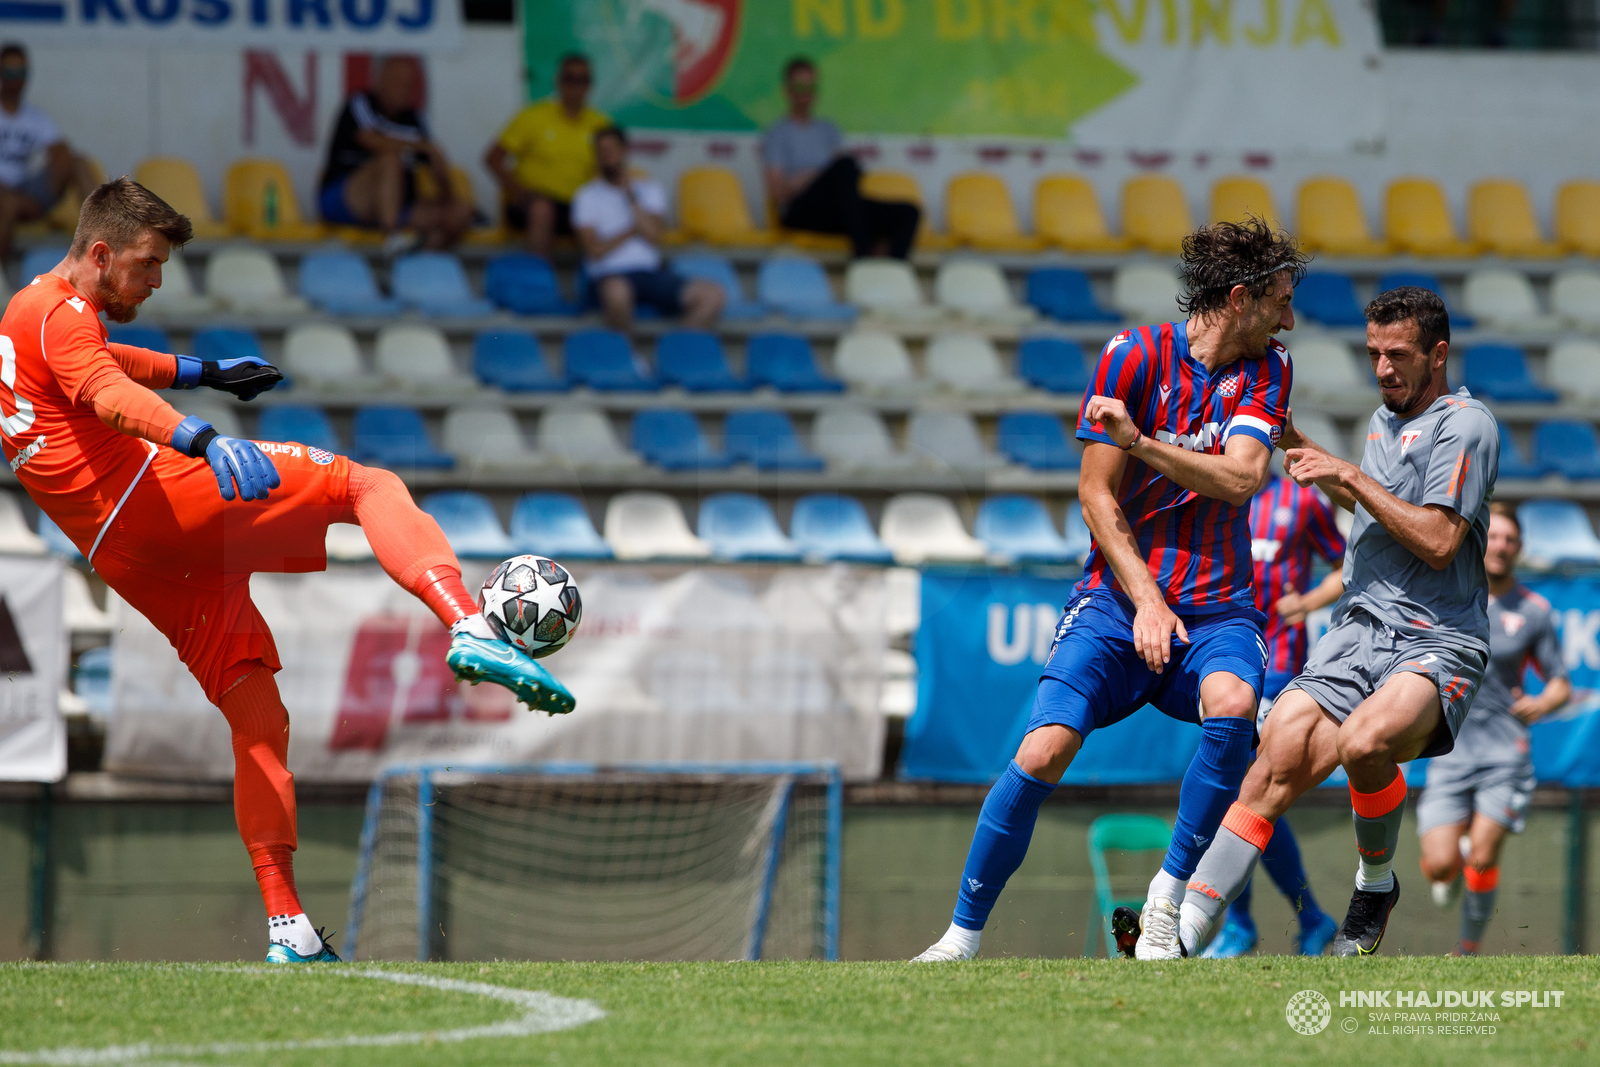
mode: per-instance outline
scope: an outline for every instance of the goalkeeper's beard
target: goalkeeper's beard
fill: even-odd
[[[128,299],[111,285],[101,281],[94,296],[107,318],[118,324],[125,324],[134,320],[138,312],[138,307],[154,290],[147,290],[136,300]]]

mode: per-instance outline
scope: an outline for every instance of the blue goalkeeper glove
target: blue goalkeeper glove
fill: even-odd
[[[187,416],[174,431],[170,443],[175,450],[194,458],[205,458],[217,479],[222,499],[232,501],[236,495],[243,500],[263,500],[282,483],[274,465],[256,444],[247,440],[221,435],[208,423],[196,416]]]
[[[278,369],[260,357],[250,356],[214,361],[204,361],[191,356],[176,355],[178,367],[172,388],[191,389],[204,386],[228,392],[246,402],[279,384],[285,378]]]

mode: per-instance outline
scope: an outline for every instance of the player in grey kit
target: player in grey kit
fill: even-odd
[[[1457,955],[1475,955],[1492,912],[1499,878],[1498,856],[1507,833],[1521,833],[1534,781],[1527,726],[1565,704],[1571,692],[1549,601],[1517,583],[1513,567],[1521,549],[1521,525],[1510,506],[1492,504],[1485,567],[1489,582],[1490,665],[1451,752],[1430,762],[1427,785],[1416,806],[1424,874],[1433,881],[1433,897],[1442,908],[1452,906],[1466,889]],[[1523,673],[1530,665],[1546,681],[1543,691],[1535,697],[1522,692]],[[1463,856],[1462,838],[1471,842]]]
[[[1191,956],[1212,932],[1222,911],[1245,885],[1272,832],[1273,824],[1298,797],[1342,765],[1349,777],[1359,859],[1355,893],[1332,951],[1337,956],[1375,953],[1400,890],[1392,870],[1407,788],[1399,763],[1449,752],[1486,669],[1490,649],[1485,568],[1489,502],[1498,468],[1499,430],[1491,413],[1464,390],[1451,394],[1446,377],[1450,322],[1441,299],[1426,289],[1403,287],[1382,294],[1366,307],[1368,352],[1384,403],[1369,422],[1365,453],[1359,468],[1326,452],[1288,426],[1282,438],[1288,470],[1299,484],[1315,484],[1355,516],[1344,564],[1345,593],[1334,607],[1332,627],[1274,706],[1264,726],[1256,762],[1190,882],[1180,912],[1180,938]]]

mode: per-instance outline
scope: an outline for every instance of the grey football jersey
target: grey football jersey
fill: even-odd
[[[1547,682],[1567,674],[1553,620],[1553,608],[1545,598],[1518,584],[1505,598],[1490,598],[1488,605],[1491,650],[1489,664],[1468,715],[1457,735],[1454,751],[1438,759],[1463,768],[1521,764],[1529,758],[1528,727],[1509,712],[1514,699],[1513,690],[1522,688],[1525,669],[1531,665]]]
[[[1462,387],[1456,394],[1440,397],[1422,413],[1405,421],[1381,406],[1371,418],[1361,469],[1400,500],[1419,506],[1437,504],[1450,507],[1471,522],[1471,530],[1448,567],[1436,571],[1397,541],[1361,505],[1356,508],[1343,569],[1346,592],[1334,609],[1337,620],[1358,606],[1398,633],[1422,633],[1475,650],[1487,657],[1489,650],[1484,561],[1490,500],[1498,468],[1499,433],[1494,417]]]

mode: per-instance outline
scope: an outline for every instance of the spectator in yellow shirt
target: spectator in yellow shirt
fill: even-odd
[[[570,207],[573,196],[595,173],[594,134],[612,124],[609,117],[586,104],[593,75],[588,57],[572,52],[559,62],[555,95],[524,107],[486,152],[485,163],[503,187],[507,224],[523,234],[531,252],[548,258],[555,235],[573,235]]]

